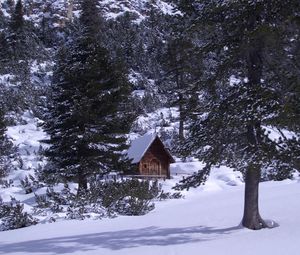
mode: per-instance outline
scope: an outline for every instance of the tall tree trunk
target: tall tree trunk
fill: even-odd
[[[250,165],[247,170],[246,175],[245,182],[245,186],[244,209],[244,213],[242,221],[242,225],[247,228],[255,230],[261,229],[267,227],[267,226],[261,217],[259,213],[259,206],[258,202],[259,194],[260,170],[260,166],[258,165]]]
[[[184,140],[184,119],[185,119],[183,103],[183,97],[180,93],[179,98],[179,140],[182,141]]]
[[[256,117],[260,115],[255,113],[260,109],[254,109],[249,115],[250,122],[247,125],[246,137],[248,142],[248,148],[251,155],[251,162],[248,163],[248,167],[246,172],[245,183],[244,213],[242,221],[242,225],[247,228],[255,230],[261,229],[267,227],[267,226],[259,214],[259,203],[258,199],[259,195],[259,186],[261,171],[261,166],[258,162],[260,158],[260,148],[262,140],[261,131],[261,121]],[[248,85],[251,92],[248,96],[251,97],[252,103],[254,106],[256,103],[256,95],[260,90],[258,89],[261,85],[262,74],[263,70],[263,58],[264,40],[258,33],[249,42],[248,49],[248,53],[246,57],[248,76],[249,81]],[[249,18],[249,30],[255,31],[256,21],[260,19],[260,13],[259,11]]]
[[[81,193],[86,191],[88,187],[87,184],[87,179],[85,175],[80,173],[78,176],[78,189],[77,194],[79,195]]]
[[[179,90],[178,106],[179,104],[179,140],[182,142],[184,139],[184,122],[185,118],[184,107],[184,97],[182,93],[182,81],[183,79],[181,74],[180,74],[177,69],[176,78],[177,89]]]

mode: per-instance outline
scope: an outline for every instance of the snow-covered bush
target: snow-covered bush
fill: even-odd
[[[142,199],[132,196],[126,196],[128,197],[124,197],[117,201],[116,208],[117,212],[122,215],[133,215],[137,216],[138,215],[143,215],[154,209],[155,207],[154,203],[150,200],[146,199]]]
[[[161,191],[161,187],[157,181],[153,181],[133,179],[128,179],[120,181],[98,182],[92,184],[91,190],[96,193],[101,194],[103,206],[107,209],[109,214],[113,215],[114,213],[122,215],[142,215],[154,209],[154,205],[153,200],[158,197]]]
[[[57,214],[59,217],[63,217],[67,219],[82,219],[91,217],[96,218],[111,217],[115,217],[118,215],[143,215],[154,209],[154,201],[159,200],[175,198],[180,198],[181,196],[177,194],[173,195],[162,191],[161,186],[158,181],[154,181],[134,179],[124,179],[114,180],[95,180],[90,182],[90,188],[77,194],[76,191],[72,191],[66,183],[64,189],[57,191],[52,187],[48,188],[45,195],[35,195],[37,204],[34,209],[34,213],[38,215],[48,216]]]
[[[82,220],[86,218],[90,218],[92,214],[94,219],[100,219],[104,217],[108,217],[108,214],[106,208],[104,208],[100,202],[91,202],[90,199],[90,191],[87,191],[84,195],[82,192],[79,196],[75,196],[74,199],[67,209],[66,219],[77,219]]]
[[[12,179],[6,180],[1,180],[0,178],[0,184],[2,188],[8,188],[12,186],[13,186],[13,180]]]
[[[22,204],[14,198],[12,198],[9,204],[5,204],[0,197],[0,231],[10,230],[15,229],[21,228],[37,224],[37,219],[35,219],[28,213],[23,211],[24,207],[24,204]]]
[[[13,153],[15,148],[14,148],[12,143],[8,138],[5,133],[6,129],[5,123],[1,107],[2,107],[0,103],[0,179],[3,177],[7,176],[8,174],[12,169],[11,159],[12,153]]]
[[[22,180],[21,181],[21,185],[25,192],[25,194],[29,194],[36,191],[38,189],[44,186],[43,185],[43,184],[38,181],[34,176],[30,175],[28,176],[27,176]]]
[[[45,195],[35,195],[36,202],[37,204],[34,209],[34,213],[38,215],[43,215],[55,214],[60,213],[60,217],[64,217],[67,219],[78,219],[82,220],[85,218],[89,218],[91,214],[98,215],[95,217],[101,218],[105,216],[105,211],[99,201],[91,199],[91,194],[90,190],[77,194],[71,190],[66,183],[64,187],[60,192],[55,191],[53,187],[48,188]]]
[[[122,215],[143,215],[147,213],[155,208],[154,204],[155,200],[159,200],[177,198],[181,198],[180,193],[171,194],[163,191],[161,185],[157,180],[151,181],[147,180],[131,179],[127,179],[123,180],[114,180],[107,182],[95,182],[91,184],[91,189],[93,196],[102,199],[102,203],[105,208],[107,208],[109,215],[117,214]]]
[[[183,198],[183,195],[179,192],[175,192],[173,193],[161,191],[160,195],[158,197],[159,200],[174,199],[178,199]]]
[[[46,191],[46,195],[36,195],[35,193],[35,197],[37,205],[35,207],[35,212],[38,214],[43,214],[45,210],[50,212],[53,213],[59,213],[64,211],[64,207],[70,206],[73,201],[74,201],[75,195],[70,190],[67,184],[64,189],[60,192],[56,192],[53,187],[49,187]]]
[[[11,169],[11,166],[9,160],[5,159],[7,158],[1,157],[0,160],[0,179],[6,176],[7,176]]]

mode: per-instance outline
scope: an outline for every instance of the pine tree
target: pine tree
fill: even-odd
[[[16,85],[12,88],[3,86],[6,95],[5,98],[5,105],[7,109],[15,112],[30,108],[34,108],[44,86],[36,86],[41,77],[36,77],[33,80],[31,74],[32,70],[31,67],[34,61],[38,61],[34,63],[36,64],[45,57],[45,50],[35,33],[35,29],[31,21],[24,19],[24,8],[21,0],[18,0],[12,13],[6,24],[5,28],[0,33],[0,74],[11,74],[10,83]]]
[[[58,6],[56,5],[51,2],[46,1],[45,0],[40,7],[42,10],[42,14],[39,31],[39,36],[41,40],[46,47],[53,47],[54,45],[58,45],[60,40],[58,34],[59,28],[53,25],[56,20],[58,15],[58,11],[54,8]]]
[[[18,68],[17,72],[23,72],[24,66],[24,62],[26,63],[30,59],[37,58],[43,56],[44,52],[42,48],[39,40],[35,33],[33,24],[29,21],[24,21],[24,8],[22,0],[18,0],[15,6],[14,12],[12,14],[10,19],[6,37],[7,43],[8,44],[7,51],[7,57],[9,62],[13,69]],[[21,62],[22,68],[16,64]]]
[[[1,103],[0,106],[0,178],[6,176],[10,169],[11,168],[9,159],[9,155],[12,151],[12,145],[10,141],[8,139],[5,133],[6,131],[6,126],[4,116],[3,107]]]
[[[279,126],[278,117],[284,112],[285,102],[284,97],[288,94],[282,94],[285,84],[280,81],[281,76],[270,67],[275,63],[280,66],[284,65],[276,61],[280,53],[287,56],[281,38],[286,32],[285,23],[292,19],[299,10],[299,1],[292,0],[283,2],[279,1],[226,1],[214,1],[202,1],[200,5],[192,1],[181,1],[182,5],[189,15],[195,18],[192,30],[200,34],[203,40],[201,47],[203,52],[208,55],[204,61],[208,62],[206,73],[206,86],[202,92],[206,112],[198,115],[191,127],[190,137],[186,143],[184,149],[205,162],[207,166],[197,174],[183,181],[179,187],[184,188],[200,185],[207,177],[212,166],[222,164],[227,165],[243,172],[245,177],[245,196],[244,213],[242,225],[251,229],[260,229],[268,226],[259,214],[258,199],[258,190],[261,172],[265,170],[284,168],[284,172],[290,171],[294,168],[290,163],[292,158],[291,153],[287,153],[286,147],[282,141],[274,141],[265,130],[265,125]]]
[[[17,61],[21,59],[24,60],[25,56],[25,52],[27,52],[24,43],[25,45],[25,36],[24,25],[25,25],[23,9],[23,5],[21,0],[18,0],[15,6],[15,9],[11,16],[10,24],[9,25],[9,29],[10,33],[7,39],[8,41],[10,54],[9,55],[13,60]]]
[[[87,188],[87,180],[89,176],[105,174],[111,171],[120,171],[123,167],[127,167],[128,162],[123,156],[123,152],[126,147],[126,135],[129,131],[132,117],[129,111],[130,99],[130,85],[127,80],[126,73],[119,64],[112,62],[106,49],[101,46],[101,37],[99,11],[95,0],[85,0],[81,2],[82,11],[77,30],[64,48],[60,49],[59,60],[54,76],[54,82],[52,90],[52,105],[49,110],[49,114],[45,128],[50,135],[50,148],[46,153],[50,160],[49,171],[61,179],[76,179],[79,184],[79,191]]]
[[[17,31],[22,29],[24,25],[24,19],[23,14],[24,16],[23,9],[23,5],[21,0],[18,0],[16,4],[14,13],[12,15],[10,26],[13,31],[17,32]]]
[[[5,23],[5,18],[2,10],[0,8],[0,27],[3,28]]]
[[[196,46],[193,42],[193,37],[185,33],[187,23],[182,17],[178,17],[169,25],[172,27],[172,31],[168,37],[165,54],[163,54],[161,62],[163,71],[163,79],[160,86],[161,90],[168,96],[170,104],[173,106],[178,106],[179,112],[179,131],[178,133],[179,141],[183,142],[184,138],[184,126],[187,120],[188,102],[193,95],[190,84],[195,84],[201,75],[202,68],[201,67],[201,58]]]

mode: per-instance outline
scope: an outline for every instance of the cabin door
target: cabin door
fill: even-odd
[[[152,159],[149,166],[149,175],[160,175],[160,162],[158,160],[154,159]]]

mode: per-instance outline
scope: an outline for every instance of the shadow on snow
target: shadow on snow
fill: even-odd
[[[103,248],[113,250],[118,250],[143,246],[165,246],[200,242],[215,239],[218,235],[231,233],[241,228],[239,226],[235,227],[219,229],[201,226],[180,228],[160,228],[152,226],[146,228],[108,232],[102,232],[98,233],[54,238],[35,240],[5,244],[0,244],[0,254],[6,254],[19,252],[28,253],[40,253],[59,254],[95,250]],[[196,234],[202,234],[201,236]]]

